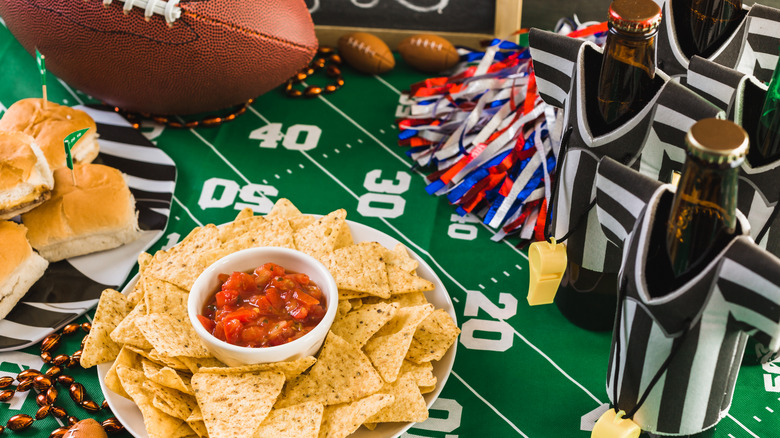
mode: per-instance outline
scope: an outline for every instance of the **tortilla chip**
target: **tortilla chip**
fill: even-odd
[[[364,426],[369,430],[373,431],[376,428],[377,424],[378,423],[364,423],[363,426]]]
[[[122,344],[131,345],[142,349],[149,350],[152,346],[137,326],[136,322],[138,318],[147,315],[145,300],[141,300],[133,309],[117,326],[110,334],[111,339],[115,342]]]
[[[339,229],[338,234],[334,246],[334,250],[337,249],[353,245],[355,243],[348,223],[344,221]]]
[[[408,273],[398,266],[386,265],[387,269],[388,279],[391,294],[400,294],[429,291],[434,289],[434,284],[427,280],[412,273]]]
[[[214,249],[204,252],[199,261],[205,266],[209,266],[221,258],[238,251],[249,248],[270,246],[275,247],[295,248],[293,240],[293,231],[286,219],[267,220],[260,216],[255,216],[230,225],[236,225],[233,230],[241,233],[230,236],[221,235],[226,241]]]
[[[333,251],[336,247],[336,243],[339,238],[341,232],[341,228],[345,221],[346,215],[346,210],[340,209],[334,211],[305,227],[294,232],[294,240],[295,248],[314,257],[323,262],[325,256]]]
[[[372,296],[368,293],[362,292],[357,292],[344,289],[338,289],[339,301],[345,301],[355,299],[360,299]]]
[[[282,409],[273,409],[253,435],[257,438],[318,438],[324,407],[321,403],[313,402],[309,402]]]
[[[165,413],[169,415],[182,420],[186,420],[191,414],[197,403],[194,396],[169,388],[163,386],[151,381],[145,381],[143,384],[144,389],[153,397],[153,406]]]
[[[460,331],[450,315],[443,309],[437,309],[422,322],[418,327],[415,333],[406,356],[406,358],[415,363],[422,363],[434,360],[440,360],[456,340]]]
[[[170,438],[183,422],[183,420],[173,417],[161,411],[153,406],[153,396],[143,388],[144,376],[140,371],[120,365],[117,369],[117,373],[121,381],[122,385],[138,407],[143,415],[145,427],[150,438]]]
[[[393,383],[386,383],[381,392],[390,394],[394,396],[394,402],[369,418],[366,422],[370,423],[391,422],[420,422],[425,421],[428,417],[428,412],[426,403],[415,382],[414,378],[409,373],[401,376]]]
[[[202,438],[208,437],[208,433],[206,428],[200,408],[196,405],[191,414],[186,420],[186,422],[197,435]]]
[[[386,264],[397,267],[408,273],[415,273],[419,265],[418,261],[411,257],[408,252],[406,247],[402,243],[397,243],[395,247],[391,250],[387,250],[385,254],[385,260]]]
[[[393,318],[399,307],[396,303],[378,303],[363,306],[358,310],[351,311],[339,320],[334,322],[331,327],[331,331],[338,335],[351,344],[361,347],[378,331],[389,321]]]
[[[186,369],[187,369],[193,374],[199,372],[200,369],[205,368],[223,368],[228,366],[219,360],[214,357],[204,357],[200,358],[192,357],[180,356],[176,358],[176,359],[183,363]]]
[[[161,366],[147,359],[142,359],[142,368],[147,379],[160,385],[193,395],[194,393],[190,383],[191,376],[180,373],[172,368]]]
[[[374,304],[378,302],[389,302],[398,303],[401,308],[422,305],[428,303],[428,300],[423,292],[413,292],[404,294],[392,295],[389,300],[383,300],[376,297],[370,297],[363,299],[364,303],[369,304]]]
[[[420,393],[424,395],[433,392],[435,389],[435,385],[430,385],[432,386],[419,386]]]
[[[282,389],[285,379],[284,374],[280,372],[261,372],[240,374],[226,373],[222,374],[200,373],[193,374],[192,383],[200,409],[203,415],[208,433],[211,438],[240,438],[251,436],[255,430],[268,414]]]
[[[294,233],[316,222],[318,218],[312,215],[299,215],[301,216],[288,217],[287,219],[290,225],[294,232]]]
[[[394,382],[398,376],[399,371],[413,338],[418,325],[429,315],[434,311],[432,303],[419,306],[402,308],[397,311],[394,318],[378,331],[365,345],[364,351],[385,382]]]
[[[199,436],[186,422],[183,422],[171,436],[170,438],[195,438]]]
[[[433,365],[429,362],[424,362],[419,364],[406,360],[404,360],[398,375],[411,374],[415,381],[418,387],[433,387],[437,382],[437,378],[433,374]]]
[[[139,279],[133,287],[133,288],[127,296],[127,300],[134,306],[138,305],[144,298],[145,292],[143,279],[144,277],[142,273]]]
[[[219,230],[215,225],[209,224],[202,227],[194,229],[184,240],[166,251],[158,251],[145,270],[145,274],[172,283],[183,289],[190,290],[197,277],[207,267],[200,262],[201,255],[219,246]]]
[[[178,319],[188,319],[187,302],[190,293],[169,283],[158,280],[147,285],[145,299],[147,306],[147,314],[154,314],[161,313],[170,315]]]
[[[359,399],[376,392],[383,384],[381,377],[373,367],[368,359],[359,348],[349,343],[334,333],[330,332],[325,341],[317,361],[307,375],[302,375],[287,384],[284,396],[277,405],[278,409],[307,401],[319,401],[326,405],[343,403]]]
[[[138,255],[137,262],[138,260],[139,270],[139,274],[142,274],[151,261],[153,257],[150,253],[146,252],[142,252]]]
[[[128,399],[132,399],[129,394],[125,391],[117,374],[116,370],[118,366],[125,366],[131,368],[138,368],[140,364],[140,359],[137,354],[125,346],[124,345],[119,354],[106,374],[104,378],[104,382],[107,388],[120,395]]]
[[[262,371],[278,371],[284,373],[287,380],[293,379],[311,367],[317,360],[312,356],[307,356],[292,361],[268,363],[257,364],[226,368],[212,367],[199,369],[198,373],[224,374],[261,372]]]
[[[156,351],[167,356],[209,357],[211,355],[192,326],[188,318],[175,317],[167,314],[150,314],[137,319],[136,324],[146,338],[154,347]]]
[[[338,288],[356,292],[362,292],[385,298],[390,298],[390,291],[385,264],[383,260],[384,248],[376,242],[363,242],[358,244],[336,250],[328,258],[328,267],[336,282]],[[356,295],[348,298],[358,298]]]
[[[190,416],[186,421],[188,422],[195,421],[203,421],[203,416],[199,406],[196,406],[193,410]]]
[[[338,320],[348,313],[351,309],[351,304],[349,300],[339,300],[338,302],[337,313],[335,319],[336,320]]]
[[[97,308],[90,332],[87,336],[80,361],[82,367],[87,368],[116,359],[122,346],[110,339],[110,334],[117,326],[132,310],[132,305],[122,293],[112,289],[107,289],[102,292]]]
[[[356,431],[366,420],[394,402],[394,396],[386,394],[378,393],[353,402],[340,404],[326,407],[325,410],[319,436],[321,438],[344,438]]]
[[[275,203],[270,211],[266,216],[270,218],[273,217],[290,218],[302,215],[301,211],[287,198],[279,198]]]
[[[238,221],[254,216],[254,212],[251,208],[247,207],[244,207],[239,213],[234,220],[234,221]]]

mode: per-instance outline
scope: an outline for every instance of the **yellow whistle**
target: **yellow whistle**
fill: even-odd
[[[553,302],[558,288],[567,265],[567,259],[566,246],[562,244],[557,244],[552,237],[550,242],[542,241],[532,243],[529,247],[530,284],[527,298],[529,305],[549,304]]]
[[[639,438],[642,429],[632,420],[628,418],[623,418],[625,411],[621,410],[616,412],[614,408],[608,410],[599,418],[594,427],[591,434],[591,438]]]

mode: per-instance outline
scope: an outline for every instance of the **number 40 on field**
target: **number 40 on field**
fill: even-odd
[[[260,148],[277,148],[280,141],[283,147],[290,150],[307,151],[316,147],[321,136],[322,130],[318,126],[312,125],[297,124],[288,127],[284,134],[282,123],[271,123],[254,130],[249,134],[249,138],[255,140],[260,140]]]

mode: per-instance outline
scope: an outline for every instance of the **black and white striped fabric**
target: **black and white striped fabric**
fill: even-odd
[[[570,130],[569,140],[560,153],[556,180],[555,196],[551,204],[551,234],[559,240],[567,234],[571,233],[566,241],[568,258],[573,262],[591,271],[615,273],[619,267],[620,253],[608,242],[598,222],[595,210],[587,208],[595,197],[595,179],[597,162],[603,157],[612,157],[654,179],[670,181],[674,172],[679,172],[685,159],[684,138],[688,128],[699,119],[721,115],[721,111],[680,84],[668,80],[662,71],[656,75],[659,90],[646,107],[630,120],[612,132],[594,137],[589,126],[588,114],[597,115],[595,94],[601,62],[601,49],[594,44],[543,31],[532,29],[529,40],[539,94],[550,104],[563,108],[564,131]]]
[[[740,233],[695,277],[677,289],[664,294],[654,294],[647,289],[645,277],[651,233],[657,220],[666,220],[673,195],[673,186],[652,181],[613,161],[606,159],[599,165],[597,183],[597,210],[605,231],[624,252],[620,275],[623,296],[621,318],[616,324],[608,368],[607,391],[617,407],[628,412],[634,408],[673,349],[677,349],[669,365],[632,419],[645,431],[665,435],[684,435],[697,433],[715,426],[728,412],[748,334],[776,351],[780,349],[780,260],[760,248],[744,233]],[[741,232],[749,227],[742,215],[738,215]]]
[[[88,113],[96,121],[100,147],[100,152],[95,162],[117,168],[123,172],[135,199],[139,217],[139,225],[143,233],[139,239],[116,249],[74,258],[50,264],[44,275],[6,317],[0,321],[0,351],[16,350],[33,344],[89,310],[97,304],[101,292],[108,287],[116,288],[123,283],[137,261],[137,255],[151,246],[162,234],[167,224],[176,178],[176,168],[171,158],[155,146],[118,114],[107,108],[78,107]]]
[[[756,132],[762,104],[766,94],[767,86],[752,76],[719,65],[695,56],[690,63],[688,77],[688,86],[695,91],[727,111],[729,119],[740,125],[750,134]],[[747,218],[751,226],[751,235],[759,245],[775,255],[780,257],[780,214],[774,213],[780,199],[780,191],[777,184],[780,179],[780,160],[765,165],[754,167],[747,161],[741,167],[738,197],[738,208]]]
[[[716,63],[756,77],[763,82],[769,81],[778,59],[778,47],[780,47],[780,10],[755,3],[752,7],[745,7],[746,13],[735,33],[709,58]],[[682,51],[676,38],[674,14],[669,0],[663,6],[663,19],[658,33],[657,48],[658,66],[671,76],[685,77],[690,59]]]

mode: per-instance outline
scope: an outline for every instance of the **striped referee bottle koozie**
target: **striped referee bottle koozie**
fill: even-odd
[[[645,436],[674,436],[703,437],[712,436],[719,420],[728,414],[747,337],[751,336],[775,351],[780,350],[780,259],[757,246],[748,235],[749,225],[736,206],[738,172],[747,152],[748,136],[744,130],[732,122],[718,119],[705,119],[694,124],[687,136],[687,157],[678,189],[653,181],[606,157],[599,164],[597,182],[597,213],[605,233],[623,252],[619,282],[619,298],[607,376],[607,392],[616,412],[625,412],[622,418],[630,419],[641,428]]]

